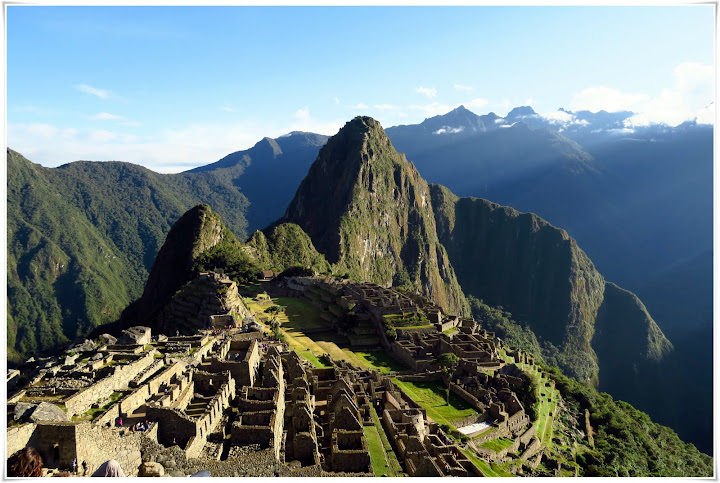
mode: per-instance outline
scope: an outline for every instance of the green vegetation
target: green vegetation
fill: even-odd
[[[674,431],[651,421],[648,415],[634,408],[626,402],[613,400],[611,396],[605,393],[601,393],[564,375],[557,367],[542,367],[556,383],[556,387],[563,396],[565,403],[578,417],[578,421],[585,421],[581,416],[587,408],[590,412],[590,423],[593,428],[595,447],[583,452],[578,452],[576,460],[585,476],[629,476],[710,477],[713,473],[713,462],[712,457],[699,452],[694,445],[682,442]]]
[[[383,351],[359,351],[353,350],[354,354],[365,363],[365,367],[377,370],[382,373],[389,373],[407,370],[408,369]]]
[[[330,273],[330,266],[323,255],[316,250],[310,238],[297,224],[285,223],[267,229],[263,232],[255,231],[247,243],[257,254],[258,259],[262,265],[276,271],[282,271],[292,268],[296,270],[304,269],[316,273]]]
[[[56,168],[46,168],[32,163],[16,152],[7,150],[7,209],[8,295],[7,338],[8,360],[18,362],[32,356],[52,353],[66,341],[85,334],[98,325],[114,321],[129,303],[140,296],[157,252],[171,226],[184,212],[201,202],[209,203],[221,213],[231,230],[244,237],[247,200],[232,183],[232,178],[209,173],[158,174],[139,166],[120,162],[75,162]]]
[[[196,273],[210,271],[217,269],[223,269],[226,275],[238,284],[244,284],[253,281],[257,278],[257,274],[261,271],[261,267],[256,260],[249,255],[242,247],[233,234],[224,226],[220,236],[220,241],[209,249],[204,251],[195,260],[193,269]]]
[[[509,439],[505,437],[501,437],[496,439],[488,441],[482,444],[481,447],[489,449],[494,452],[498,453],[505,449],[509,447],[514,443],[513,440]]]
[[[432,298],[448,313],[468,313],[465,299],[446,254],[435,233],[433,215],[426,202],[430,196],[428,186],[411,163],[393,148],[379,123],[367,117],[356,117],[326,143],[317,162],[312,165],[280,223],[293,223],[300,226],[332,266],[333,273],[357,280],[408,287]]]
[[[449,405],[450,387],[451,377],[455,369],[459,362],[459,358],[456,354],[452,353],[442,353],[435,358],[433,362],[439,366],[444,374],[447,381],[446,392],[446,401]]]
[[[469,406],[466,402],[455,395],[451,393],[449,403],[446,400],[445,388],[443,384],[438,382],[415,382],[403,381],[393,378],[392,381],[415,401],[427,410],[427,415],[437,422],[446,424],[454,428],[452,422],[474,414],[475,410]]]
[[[370,405],[370,409],[376,431],[379,436],[385,456],[386,467],[389,472],[388,476],[394,476],[396,477],[405,476],[389,441],[380,421],[374,406]]]
[[[374,426],[364,426],[363,429],[367,442],[374,474],[376,477],[389,476],[389,466],[387,463],[384,450],[376,427]]]
[[[333,366],[326,362],[324,358],[321,357],[319,358],[314,355],[310,349],[299,351],[297,352],[299,356],[307,360],[316,367],[321,368],[328,368]]]

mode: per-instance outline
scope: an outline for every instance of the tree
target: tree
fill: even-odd
[[[447,379],[446,396],[446,403],[449,404],[449,399],[450,379],[453,373],[455,368],[459,362],[459,358],[456,354],[452,353],[444,353],[436,357],[433,362],[441,368]]]

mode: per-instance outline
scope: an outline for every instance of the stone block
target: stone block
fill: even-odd
[[[144,477],[162,477],[166,474],[164,468],[160,463],[154,462],[145,462],[140,466],[139,475],[137,476]]]

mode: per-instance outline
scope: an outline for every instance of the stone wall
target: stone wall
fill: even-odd
[[[8,428],[6,435],[6,452],[8,458],[10,456],[15,452],[27,446],[37,425],[33,423],[27,423],[17,427]]]
[[[153,349],[141,357],[136,361],[128,364],[115,366],[113,373],[90,386],[65,399],[64,403],[67,409],[68,417],[86,412],[96,402],[111,395],[115,389],[126,386],[133,378],[154,361],[155,350]]]
[[[132,432],[125,430],[109,430],[90,424],[81,424],[76,426],[76,443],[78,467],[85,460],[88,464],[88,476],[107,460],[112,459],[117,460],[126,476],[137,476],[139,467],[142,462],[141,453],[141,438],[157,439],[157,424],[148,431],[144,432]]]
[[[466,391],[456,384],[452,383],[450,385],[450,391],[457,395],[466,402],[473,408],[477,411],[483,413],[486,408],[482,405],[478,399]]]

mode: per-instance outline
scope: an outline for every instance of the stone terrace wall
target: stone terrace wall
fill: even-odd
[[[141,438],[150,438],[156,441],[157,435],[157,425],[153,425],[150,430],[143,433],[137,432],[123,431],[109,430],[89,424],[81,424],[76,427],[76,442],[78,467],[83,460],[88,462],[88,469],[89,475],[107,460],[112,459],[117,460],[126,476],[137,476],[139,467],[142,462],[141,453]]]
[[[64,401],[69,417],[77,414],[81,414],[88,410],[92,405],[100,399],[110,396],[116,388],[124,387],[138,374],[147,367],[154,361],[154,348],[136,361],[125,365],[117,365],[113,373],[90,386],[69,397]]]
[[[37,425],[33,423],[27,423],[18,427],[8,428],[6,435],[6,454],[8,458],[10,456],[15,452],[27,446]]]
[[[466,391],[456,384],[452,383],[450,385],[450,391],[457,395],[466,402],[474,409],[482,413],[485,409],[478,399]]]

